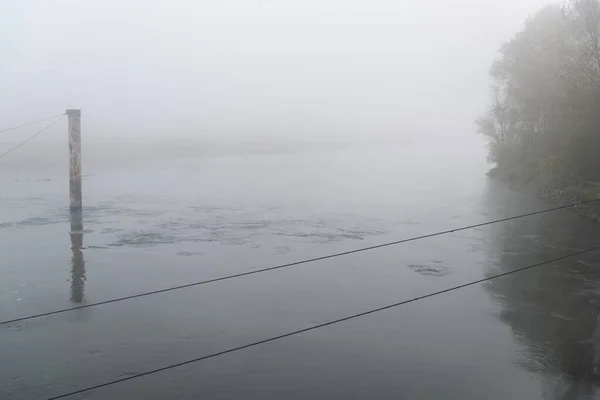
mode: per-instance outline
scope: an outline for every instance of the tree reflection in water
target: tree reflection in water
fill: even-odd
[[[538,373],[543,377],[545,399],[591,399],[600,385],[600,331],[599,327],[600,293],[600,254],[596,251],[487,282],[484,286],[500,304],[499,318],[510,326],[521,351],[520,365],[530,371]],[[487,271],[488,275],[505,272],[600,244],[600,226],[567,211],[559,211],[496,225],[491,230],[490,251],[495,262]],[[523,204],[514,204],[513,212],[521,208]]]

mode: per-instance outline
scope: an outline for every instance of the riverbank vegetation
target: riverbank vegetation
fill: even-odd
[[[585,192],[585,197],[595,197],[600,191],[600,150],[600,0],[569,0],[562,5],[549,5],[541,9],[527,21],[521,31],[501,47],[499,56],[490,69],[492,81],[492,99],[488,111],[476,121],[477,131],[488,139],[488,160],[495,165],[489,175],[523,184],[536,184]]]

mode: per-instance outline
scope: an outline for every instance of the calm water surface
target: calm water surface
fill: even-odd
[[[487,180],[482,159],[461,155],[461,148],[430,149],[392,145],[315,148],[199,157],[85,161],[83,220],[71,217],[66,207],[67,186],[62,163],[5,163],[0,175],[0,320],[4,320],[333,253],[547,208],[547,204]],[[194,364],[71,397],[75,399],[399,399],[594,399],[600,379],[598,313],[600,306],[600,255],[588,254],[415,303]],[[577,251],[600,243],[600,227],[564,210],[415,242],[158,295],[0,326],[0,399],[46,399],[53,396],[292,331]]]

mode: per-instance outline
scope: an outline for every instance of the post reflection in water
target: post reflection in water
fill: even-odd
[[[82,250],[83,246],[83,220],[81,210],[70,210],[70,234],[72,254],[71,265],[71,301],[78,304],[82,303],[84,299],[84,287],[86,278],[85,273],[85,263]]]
[[[600,254],[593,252],[487,282],[485,287],[500,305],[499,319],[509,325],[520,349],[518,364],[529,371],[537,373],[541,376],[544,394],[544,398],[565,400],[597,398],[600,393],[600,302]],[[486,272],[490,275],[513,270],[522,266],[546,260],[600,244],[600,226],[567,211],[558,211],[547,214],[495,226],[491,230],[490,251],[495,264]]]

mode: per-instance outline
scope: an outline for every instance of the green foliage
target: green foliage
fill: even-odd
[[[527,21],[522,30],[500,48],[500,57],[493,63],[490,73],[493,80],[493,98],[487,113],[476,121],[477,131],[488,139],[489,161],[496,164],[498,169],[520,174],[528,179],[536,179],[566,183],[576,180],[600,180],[600,0],[570,0],[564,7],[548,6],[543,8]]]

